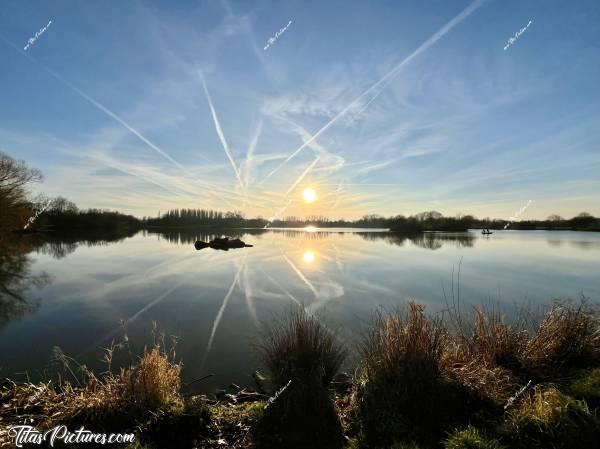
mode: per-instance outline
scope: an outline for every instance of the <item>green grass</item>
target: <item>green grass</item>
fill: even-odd
[[[585,400],[589,407],[596,409],[600,406],[600,368],[594,368],[594,369],[583,371],[567,386],[567,393],[576,398]]]
[[[465,430],[457,430],[450,434],[444,444],[444,449],[506,449],[497,439],[489,438],[480,432],[479,430],[472,426],[468,426]]]
[[[533,395],[525,399],[520,405],[509,413],[507,420],[502,430],[507,440],[511,442],[511,447],[533,449],[545,449],[550,448],[559,449],[595,447],[600,438],[600,422],[595,414],[590,411],[586,403],[575,399],[562,393],[556,388],[552,387],[545,390],[537,389]]]

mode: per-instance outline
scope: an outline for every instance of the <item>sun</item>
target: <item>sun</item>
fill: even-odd
[[[305,203],[312,203],[316,201],[317,199],[317,195],[315,190],[311,188],[305,188],[302,194]]]

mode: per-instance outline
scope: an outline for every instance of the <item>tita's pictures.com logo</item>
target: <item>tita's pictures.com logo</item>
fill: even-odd
[[[86,429],[82,426],[80,429],[70,432],[65,425],[60,425],[43,432],[30,425],[17,425],[9,428],[8,432],[8,436],[14,443],[16,447],[20,448],[24,445],[41,445],[47,442],[51,448],[59,441],[65,444],[79,444],[86,443],[99,444],[132,443],[135,439],[135,435],[126,433],[113,433],[109,434],[101,433],[94,433]]]

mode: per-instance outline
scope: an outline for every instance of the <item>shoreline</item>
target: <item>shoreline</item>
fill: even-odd
[[[9,426],[28,423],[43,431],[63,424],[72,431],[83,426],[92,432],[135,432],[137,443],[126,448],[147,449],[197,447],[249,448],[304,447],[349,449],[391,447],[427,449],[475,447],[453,443],[472,438],[494,442],[482,448],[517,447],[542,447],[549,442],[559,445],[571,438],[584,443],[600,435],[600,325],[598,307],[583,300],[557,302],[547,307],[544,317],[533,323],[509,325],[499,313],[478,306],[468,316],[452,305],[444,318],[426,314],[423,306],[410,301],[405,308],[388,313],[377,312],[361,346],[348,349],[315,320],[300,309],[272,323],[258,349],[266,375],[255,372],[256,388],[232,385],[214,395],[186,393],[180,377],[181,362],[176,361],[174,347],[165,346],[163,334],[129,366],[114,374],[111,365],[113,352],[122,347],[118,343],[107,350],[108,371],[100,376],[80,366],[82,378],[65,379],[60,383],[47,382],[18,384],[6,379],[0,389],[0,443],[7,443]],[[341,372],[341,363],[350,350],[361,355],[353,377]],[[528,420],[535,420],[540,407],[551,407],[544,414],[544,428],[529,429]],[[553,426],[562,426],[568,419],[571,427],[558,431]],[[413,427],[398,426],[407,419]]]

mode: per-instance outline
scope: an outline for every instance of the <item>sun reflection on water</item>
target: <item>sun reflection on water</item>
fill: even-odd
[[[306,226],[305,229],[306,233],[307,232],[313,233],[317,231],[317,228],[314,226]]]
[[[303,255],[303,259],[305,263],[310,264],[314,261],[315,257],[315,255],[313,251],[311,250],[306,250]]]

